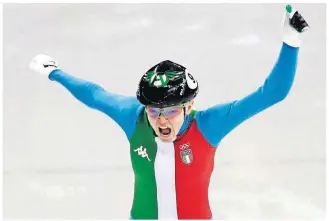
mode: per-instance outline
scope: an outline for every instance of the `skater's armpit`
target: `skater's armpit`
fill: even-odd
[[[94,108],[104,113],[114,120],[124,131],[128,139],[131,137],[135,129],[136,122],[139,115],[143,108],[143,107],[136,98],[137,97],[126,96],[110,93],[104,90],[101,90],[95,94],[94,103]]]

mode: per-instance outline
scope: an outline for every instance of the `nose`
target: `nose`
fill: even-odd
[[[161,113],[160,116],[159,115],[158,120],[159,124],[164,125],[167,121],[167,120]]]

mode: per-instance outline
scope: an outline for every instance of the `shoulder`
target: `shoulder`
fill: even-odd
[[[231,103],[227,103],[225,104],[221,104],[215,105],[203,110],[196,111],[195,116],[195,118],[196,124],[199,130],[204,137],[213,147],[217,147],[219,145],[220,141],[222,138],[222,131],[226,117],[231,107]]]

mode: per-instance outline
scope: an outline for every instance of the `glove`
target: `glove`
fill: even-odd
[[[29,65],[29,68],[34,71],[43,75],[48,76],[53,71],[59,69],[57,64],[55,60],[54,62],[54,59],[47,55],[43,54],[37,54],[32,60]]]
[[[308,24],[297,10],[294,9],[289,5],[286,6],[286,11],[284,17],[283,41],[284,42],[293,47],[300,47],[301,43],[301,35],[310,28]]]

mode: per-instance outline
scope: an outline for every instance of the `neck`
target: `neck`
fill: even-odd
[[[186,131],[186,130],[189,126],[191,122],[192,118],[190,114],[188,115],[186,115],[184,121],[184,122],[179,131],[177,135],[180,135]]]

